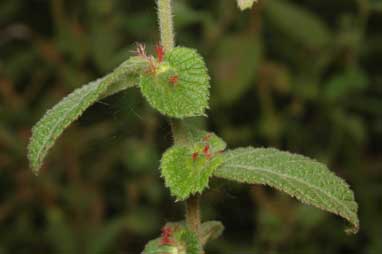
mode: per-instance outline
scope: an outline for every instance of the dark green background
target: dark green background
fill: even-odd
[[[303,205],[288,196],[266,187],[241,185],[214,180],[203,198],[203,218],[219,219],[227,226],[224,236],[208,245],[207,253],[235,254],[278,253],[293,254],[382,253],[382,156],[381,152],[382,114],[382,0],[303,0],[299,1],[263,0],[252,10],[241,13],[233,0],[174,0],[177,44],[197,48],[205,58],[212,77],[211,106],[208,119],[199,119],[200,123],[222,136],[232,146],[273,146],[310,156],[328,164],[338,175],[350,182],[360,206],[361,229],[358,235],[348,237],[344,232],[345,223],[337,217]],[[158,163],[161,155],[171,143],[170,129],[165,119],[148,106],[136,88],[106,99],[90,108],[79,120],[68,129],[51,152],[39,178],[33,176],[26,160],[26,148],[31,128],[45,111],[78,86],[107,73],[132,54],[136,42],[145,42],[150,49],[159,40],[154,0],[0,0],[0,254],[47,253],[80,254],[140,253],[146,241],[157,236],[165,221],[174,221],[183,219],[183,204],[174,202],[159,176]]]

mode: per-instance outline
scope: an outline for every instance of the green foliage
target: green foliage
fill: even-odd
[[[202,247],[200,243],[196,234],[187,229],[184,223],[166,223],[162,230],[162,236],[149,242],[146,246],[142,254],[200,254],[202,250]]]
[[[358,206],[354,199],[354,195],[346,182],[328,170],[325,165],[303,156],[280,151],[272,148],[239,148],[225,153],[225,163],[215,171],[215,176],[244,183],[248,183],[265,184],[285,192],[303,202],[338,215],[348,220],[354,226],[350,229],[346,231],[350,233],[356,233],[359,228],[359,224],[357,212]]]
[[[175,145],[167,150],[164,154],[161,160],[161,173],[164,178],[166,186],[170,188],[171,194],[176,197],[177,200],[184,200],[193,194],[200,193],[208,186],[209,180],[216,168],[223,163],[223,159],[222,152],[225,148],[226,144],[218,137],[212,133],[190,129],[188,133],[189,138],[188,140],[189,144]]]
[[[266,12],[272,23],[285,33],[285,35],[292,38],[296,42],[302,43],[306,46],[312,48],[320,48],[329,45],[331,35],[329,30],[326,25],[321,22],[315,15],[304,10],[288,1],[282,0],[274,0],[270,1],[264,1],[266,8]]]
[[[261,49],[259,43],[254,36],[242,35],[236,35],[234,36],[227,36],[220,42],[216,50],[216,56],[212,66],[212,68],[214,75],[214,84],[213,88],[216,92],[217,96],[214,98],[221,104],[228,105],[233,103],[249,90],[253,84],[253,79],[255,78],[261,62]]]
[[[366,88],[368,81],[367,77],[363,71],[359,68],[354,67],[346,70],[336,75],[330,79],[326,85],[324,92],[326,98],[334,101],[340,99],[344,97],[348,94],[352,92],[361,90]]]
[[[47,212],[48,226],[47,237],[58,246],[54,249],[54,253],[74,253],[81,252],[87,254],[101,254],[110,252],[115,244],[119,236],[126,228],[126,221],[124,217],[112,220],[104,226],[94,226],[88,231],[85,230],[78,234],[69,225],[65,220],[63,215],[63,213],[54,208]],[[78,243],[77,239],[82,239],[82,241]]]
[[[56,140],[69,125],[79,117],[89,107],[99,99],[123,90],[129,87],[136,85],[138,81],[138,75],[147,68],[147,61],[138,57],[133,57],[125,62],[112,73],[104,77],[90,83],[76,90],[63,99],[43,116],[41,120],[33,127],[32,134],[28,148],[28,157],[33,171],[37,174],[49,149],[53,146]]]
[[[205,115],[205,111],[208,107],[209,91],[209,77],[206,66],[202,57],[193,49],[181,47],[177,47],[166,53],[162,62],[157,62],[156,70],[142,75],[140,82],[141,91],[151,105],[163,114],[171,117],[180,118]]]

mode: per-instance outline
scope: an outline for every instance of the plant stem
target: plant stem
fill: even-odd
[[[200,224],[201,220],[200,213],[200,197],[199,195],[196,195],[192,196],[186,200],[186,223],[190,230],[191,230],[196,233],[200,232],[199,231]]]
[[[158,11],[159,23],[160,29],[161,43],[165,50],[166,51],[167,51],[171,50],[174,46],[174,34],[173,23],[172,4],[172,0],[158,0]]]
[[[161,44],[164,48],[166,52],[174,48],[174,39],[173,19],[172,8],[172,0],[158,0],[158,10],[159,24],[161,40]],[[199,228],[201,222],[200,215],[199,195],[195,195],[186,200],[186,213],[185,215],[188,228],[197,234],[198,234]],[[170,120],[170,124],[172,128],[172,134],[174,139],[174,143],[180,143],[184,142],[185,137],[184,136],[185,131],[181,121],[177,120]]]

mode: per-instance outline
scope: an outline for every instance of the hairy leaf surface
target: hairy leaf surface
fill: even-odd
[[[273,0],[269,1],[264,1],[265,11],[271,22],[276,27],[287,36],[299,43],[310,48],[320,48],[328,45],[332,36],[327,26],[313,13],[307,11],[290,1],[280,0]]]
[[[292,196],[303,202],[317,207],[324,210],[338,215],[346,219],[352,224],[352,228],[347,230],[347,232],[356,233],[359,227],[359,223],[357,214],[358,206],[354,199],[354,195],[345,181],[334,174],[323,164],[309,158],[303,156],[280,151],[272,148],[256,148],[240,148],[224,153],[225,161],[214,173],[215,176],[240,182],[256,184],[265,184],[287,193]]]
[[[32,128],[32,136],[28,148],[28,157],[33,171],[37,174],[49,149],[53,146],[56,140],[68,126],[80,116],[84,111],[98,100],[102,98],[113,94],[135,85],[138,81],[139,74],[147,67],[147,62],[139,57],[132,57],[121,65],[112,73],[103,78],[101,78],[75,90],[56,105],[52,109],[48,110],[41,120]]]
[[[166,53],[162,62],[157,61],[155,71],[147,73],[141,76],[140,84],[141,90],[144,96],[152,106],[163,114],[171,117],[180,118],[205,115],[205,111],[208,107],[210,80],[204,60],[195,50],[182,47],[177,47]]]

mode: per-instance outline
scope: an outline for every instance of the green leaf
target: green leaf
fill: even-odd
[[[200,226],[199,233],[199,237],[202,245],[205,245],[208,241],[216,239],[223,233],[224,229],[224,227],[222,223],[218,221],[207,221],[209,222],[205,222]]]
[[[340,99],[340,98],[355,92],[361,91],[367,87],[369,82],[367,74],[361,69],[357,67],[350,67],[341,73],[337,74],[329,80],[325,87],[323,91],[325,97],[334,101]]]
[[[291,195],[304,203],[312,205],[321,209],[338,215],[346,219],[352,224],[352,228],[348,229],[347,232],[356,233],[359,228],[359,222],[357,214],[358,206],[354,199],[354,195],[345,181],[334,174],[323,164],[309,158],[303,156],[280,151],[272,148],[256,148],[241,148],[229,151],[224,154],[225,158],[225,162],[215,171],[214,176],[245,183],[260,184],[268,185]]]
[[[148,66],[147,60],[140,57],[131,57],[124,62],[110,74],[105,77],[110,79],[110,85],[108,85],[106,91],[103,93],[101,93],[99,99],[103,99],[104,98],[120,92],[134,86],[138,85],[139,81],[140,75],[147,70]]]
[[[163,238],[166,238],[162,232],[162,236],[151,241],[146,245],[144,250],[142,254],[198,254],[202,253],[202,247],[200,243],[196,234],[188,230],[184,223],[166,223],[162,230],[168,232],[168,237],[169,242],[163,241]]]
[[[256,0],[237,0],[238,5],[241,10],[244,10],[252,8],[253,4],[258,1]]]
[[[177,198],[177,200],[184,200],[193,194],[200,193],[207,187],[208,187],[209,179],[217,167],[223,163],[222,149],[223,151],[227,145],[221,139],[214,134],[190,129],[188,133],[188,139],[190,144],[175,145],[167,150],[164,154],[161,161],[161,173],[165,180],[165,184],[170,190],[171,194]]]
[[[163,114],[171,117],[180,118],[205,115],[205,111],[208,106],[209,94],[209,82],[210,78],[208,74],[206,66],[203,59],[195,50],[182,47],[178,47],[166,53],[162,62],[155,61],[155,70],[142,75],[140,82],[141,91],[150,104],[152,106]]]
[[[276,26],[286,35],[298,42],[312,48],[319,48],[325,46],[330,42],[331,34],[328,28],[317,16],[298,6],[288,1],[282,0],[273,0],[269,1],[264,1],[265,5],[265,10],[272,23]]]
[[[93,234],[87,243],[87,249],[86,254],[96,254],[111,253],[114,248],[119,237],[123,232],[126,228],[127,225],[125,217],[121,217],[112,220],[103,225],[96,229],[94,229],[90,232]]]
[[[32,128],[32,136],[28,148],[28,157],[33,171],[37,174],[49,149],[53,146],[56,140],[69,125],[80,116],[84,111],[98,100],[123,90],[136,84],[138,81],[139,74],[147,68],[147,61],[139,57],[132,57],[121,65],[112,73],[103,78],[101,78],[75,90],[56,105],[52,109],[48,110],[41,120]]]
[[[224,36],[217,47],[215,59],[212,69],[214,74],[216,84],[213,87],[216,93],[215,100],[220,103],[227,105],[231,105],[236,100],[237,100],[251,88],[259,66],[261,61],[261,42],[252,36],[234,35],[236,36]]]

